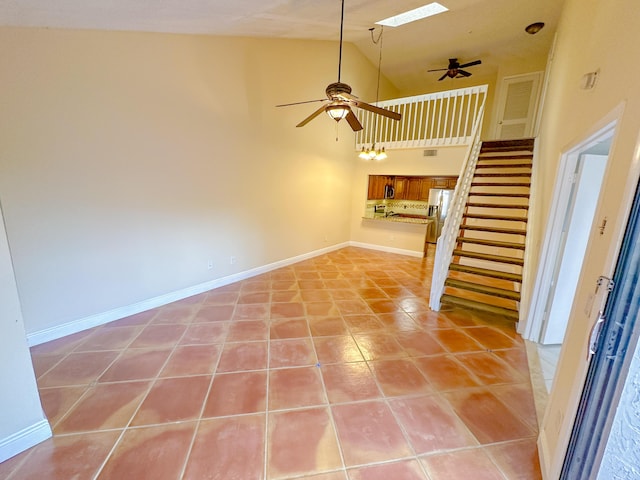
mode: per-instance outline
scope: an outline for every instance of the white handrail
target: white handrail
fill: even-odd
[[[444,285],[452,258],[464,210],[471,187],[481,146],[481,129],[484,110],[484,98],[474,123],[472,136],[473,142],[469,145],[464,163],[455,189],[449,213],[446,217],[441,234],[437,241],[430,294],[430,306],[433,311],[440,311],[440,301],[444,291]]]
[[[470,145],[474,139],[474,126],[483,114],[488,85],[470,87],[377,102],[376,105],[401,113],[403,118],[399,121],[391,121],[385,117],[378,117],[370,111],[358,110],[358,116],[364,128],[356,134],[356,150],[368,147],[373,143],[388,150],[403,148],[417,148],[429,146]]]

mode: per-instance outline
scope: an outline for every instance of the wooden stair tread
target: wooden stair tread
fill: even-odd
[[[499,169],[507,169],[514,168],[531,169],[533,164],[529,163],[484,163],[480,159],[476,165],[476,169],[490,169],[494,168]]]
[[[502,248],[507,248],[523,250],[525,249],[525,244],[523,243],[508,242],[483,239],[468,237],[457,237],[456,241],[459,243],[468,243],[480,245],[490,246]]]
[[[531,177],[531,173],[527,172],[516,172],[512,173],[476,173],[473,178],[502,178],[523,177]]]
[[[518,301],[520,300],[520,292],[506,289],[489,286],[463,280],[451,278],[447,278],[445,282],[445,286],[450,286],[454,288],[466,290],[507,299]]]
[[[511,154],[496,155],[489,153],[489,154],[481,152],[478,157],[478,161],[487,160],[509,160],[507,161],[514,160],[532,160],[533,156],[533,153]]]
[[[509,149],[514,150],[520,150],[524,148],[529,149],[533,149],[534,145],[534,138],[526,138],[524,139],[502,140],[496,140],[484,141],[482,142],[481,151],[491,151],[496,149],[505,150]]]
[[[522,275],[517,273],[505,272],[472,266],[452,263],[449,268],[450,270],[460,272],[477,275],[521,283],[522,281]]]
[[[526,223],[528,218],[524,217],[503,216],[497,215],[490,215],[478,214],[466,213],[462,215],[465,218],[480,219],[485,220],[508,221],[522,222]]]
[[[526,235],[526,230],[516,229],[509,229],[492,227],[477,225],[461,225],[459,229],[466,230],[482,231],[486,232],[506,234],[519,235]]]
[[[495,197],[499,197],[522,198],[529,198],[530,194],[528,193],[505,193],[499,192],[501,193],[491,192],[469,192],[469,196],[478,196]]]
[[[475,301],[451,295],[445,293],[441,298],[441,303],[445,304],[461,306],[467,308],[501,315],[511,319],[518,320],[518,312],[516,309],[512,309],[490,305]]]
[[[523,204],[524,205],[512,204],[498,204],[488,203],[472,202],[466,204],[467,207],[476,208],[494,208],[517,209],[521,209],[528,210],[530,206]]]
[[[529,188],[531,183],[519,182],[472,182],[471,187],[485,186],[489,187],[525,187]]]
[[[524,260],[520,258],[509,257],[497,255],[476,252],[459,249],[455,249],[453,252],[453,256],[457,256],[477,259],[481,260],[490,261],[501,263],[523,266]]]

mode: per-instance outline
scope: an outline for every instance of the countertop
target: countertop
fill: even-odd
[[[364,216],[361,218],[366,219],[384,221],[404,223],[421,224],[428,224],[433,222],[433,219],[421,215],[405,214],[399,214],[387,216],[383,213],[378,213],[371,216]]]

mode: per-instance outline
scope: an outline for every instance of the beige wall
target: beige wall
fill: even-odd
[[[294,126],[316,108],[316,104],[275,109],[275,104],[323,98],[325,86],[337,79],[337,43],[151,34],[0,28],[0,198],[3,203],[27,333],[33,333],[253,268],[350,240],[353,171],[356,163],[353,134],[346,123],[336,124],[323,114],[301,130]],[[375,92],[375,68],[350,45],[345,46],[343,77],[363,99]],[[208,260],[214,261],[214,269],[207,270]]]
[[[550,75],[550,82],[539,139],[540,143],[537,189],[534,193],[538,214],[530,226],[534,239],[535,258],[539,255],[559,162],[562,153],[598,129],[617,107],[624,106],[605,177],[594,224],[570,320],[556,378],[541,433],[541,442],[546,462],[547,478],[556,478],[564,455],[586,369],[585,355],[587,338],[591,323],[584,311],[599,275],[611,276],[614,266],[617,244],[626,222],[628,199],[638,182],[638,154],[636,148],[640,126],[640,91],[635,80],[640,74],[637,48],[640,11],[635,0],[567,0],[559,30],[557,47]],[[582,75],[600,68],[600,77],[595,89],[588,91],[579,88]],[[604,234],[600,235],[596,228],[605,217],[609,220]]]

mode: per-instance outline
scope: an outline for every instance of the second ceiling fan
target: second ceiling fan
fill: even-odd
[[[324,102],[324,105],[319,108],[295,126],[300,127],[304,126],[323,112],[325,112],[334,120],[339,121],[344,118],[349,124],[353,131],[358,131],[364,128],[354,113],[352,107],[360,108],[396,120],[400,120],[402,114],[363,102],[351,94],[352,88],[347,84],[341,82],[341,70],[344,20],[344,0],[342,0],[340,31],[339,62],[338,67],[338,77],[337,82],[329,84],[325,89],[326,99],[311,100],[286,104],[276,105],[280,107],[319,102]]]
[[[480,61],[482,60],[477,60],[463,64],[459,63],[457,58],[449,58],[449,64],[447,68],[428,70],[428,72],[445,71],[447,72],[439,78],[438,81],[441,81],[447,77],[452,78],[468,77],[473,74],[462,69],[483,63]]]

